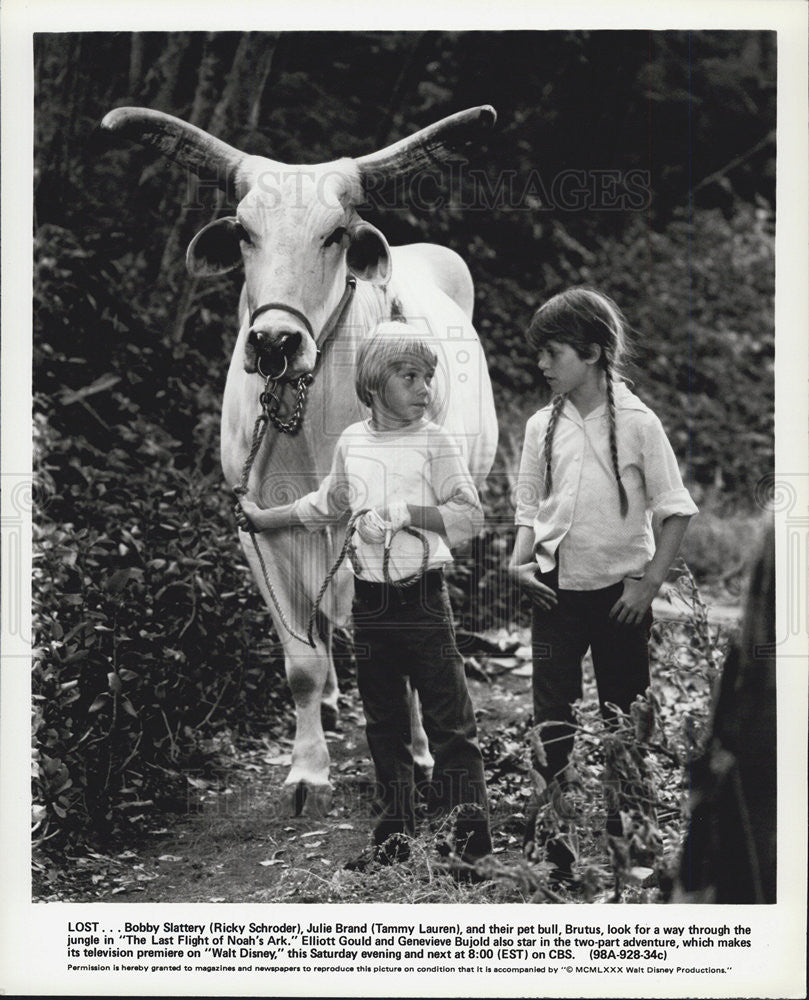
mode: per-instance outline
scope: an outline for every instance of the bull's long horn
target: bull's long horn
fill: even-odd
[[[400,173],[408,173],[457,158],[458,154],[478,140],[481,134],[492,127],[496,120],[496,113],[493,107],[484,105],[459,112],[443,119],[377,152],[356,158],[362,175],[366,178],[382,180]]]
[[[102,128],[143,144],[152,145],[164,155],[200,175],[212,180],[231,195],[243,196],[249,184],[249,174],[246,168],[247,155],[199,128],[173,116],[151,109],[135,107],[122,107],[109,112],[100,123]]]

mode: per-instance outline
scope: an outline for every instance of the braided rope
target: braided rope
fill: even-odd
[[[295,631],[290,624],[286,617],[270,580],[263,555],[258,545],[254,528],[244,515],[238,500],[235,506],[236,519],[240,528],[249,534],[262,572],[263,579],[280,621],[291,636],[299,641],[307,643],[314,648],[315,644],[310,633],[305,637]],[[252,466],[260,447],[269,422],[268,403],[269,384],[271,379],[267,378],[267,387],[260,397],[262,408],[255,422],[251,446],[244,464],[239,483],[234,489],[234,494],[238,497],[246,494],[248,481]]]
[[[617,447],[616,416],[611,367],[609,361],[605,359],[606,385],[609,422],[609,440],[612,463],[618,486],[621,517],[626,517],[628,510],[628,500],[620,472]]]
[[[338,556],[330,569],[327,573],[314,601],[307,629],[308,642],[314,647],[313,632],[320,604],[325,593],[333,578],[349,552],[356,522],[368,509],[363,509],[353,514],[348,523],[342,547]]]
[[[389,568],[391,544],[385,545],[383,553],[383,575],[386,584],[399,588],[409,587],[426,573],[429,557],[429,545],[425,536],[420,532],[408,526],[404,526],[400,530],[421,540],[422,546],[422,562],[419,571],[409,577],[396,581],[390,578]]]
[[[565,393],[554,397],[551,414],[549,420],[546,430],[544,445],[545,469],[545,497],[549,496],[552,490],[552,444],[555,431],[566,397]]]
[[[327,589],[351,549],[353,535],[356,529],[356,523],[363,514],[367,513],[367,507],[352,514],[347,527],[341,551],[326,576],[314,602],[307,629],[307,634],[310,645],[314,646],[313,632],[319,607]],[[410,586],[420,578],[426,571],[429,559],[429,545],[425,536],[420,532],[409,527],[398,529],[421,539],[423,549],[422,562],[419,572],[407,578],[397,581],[391,580],[389,572],[390,545],[385,545],[383,555],[383,575],[387,584],[399,588]]]

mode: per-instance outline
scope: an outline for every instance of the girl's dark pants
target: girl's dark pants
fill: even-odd
[[[430,570],[412,585],[404,588],[355,580],[354,631],[359,688],[366,718],[367,739],[377,775],[378,817],[374,833],[375,844],[380,845],[392,834],[412,835],[415,831],[414,792],[414,764],[411,751],[411,730],[407,678],[420,697],[424,726],[435,762],[429,798],[430,815],[441,816],[461,805],[455,825],[455,848],[468,862],[492,852],[483,764],[477,739],[474,713],[466,684],[463,661],[457,649],[449,599],[441,570]]]
[[[547,610],[534,606],[532,618],[534,724],[553,720],[554,724],[542,727],[541,736],[548,764],[538,769],[549,786],[565,770],[573,747],[574,737],[572,703],[582,696],[582,658],[590,647],[601,709],[607,724],[615,717],[605,703],[613,703],[626,713],[637,695],[644,693],[650,683],[648,644],[653,617],[650,610],[639,625],[620,624],[608,614],[624,589],[621,582],[606,588],[587,591],[561,590],[558,586],[558,571],[555,567],[549,574],[538,574],[537,579],[557,592],[558,604]],[[608,815],[607,828],[610,833],[621,833],[621,825],[616,806],[617,794],[608,791]]]

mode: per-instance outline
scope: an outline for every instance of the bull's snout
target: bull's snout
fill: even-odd
[[[300,332],[295,331],[282,333],[281,335],[273,335],[265,331],[259,331],[251,329],[248,336],[248,342],[257,354],[276,354],[289,360],[294,356],[301,346],[302,336]]]
[[[299,349],[302,341],[302,335],[298,332],[282,335],[279,341],[278,348],[288,359],[292,358]]]
[[[251,314],[245,349],[245,370],[249,372],[258,371],[261,375],[299,374],[310,369],[312,359],[310,355],[314,353],[314,336],[311,325],[305,315],[293,307],[277,303],[270,303],[257,309]]]

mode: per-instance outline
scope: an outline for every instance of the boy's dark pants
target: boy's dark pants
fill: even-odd
[[[557,592],[558,605],[546,610],[534,606],[532,618],[533,684],[534,724],[551,720],[560,724],[544,726],[540,733],[548,764],[538,769],[549,786],[564,771],[573,748],[574,738],[572,703],[582,696],[582,658],[590,647],[602,713],[607,723],[614,715],[605,705],[609,701],[626,713],[637,695],[644,693],[650,683],[648,644],[652,622],[651,609],[639,625],[620,624],[608,615],[623,590],[623,583],[592,591],[559,590],[558,585],[558,569],[537,576],[539,580]],[[617,790],[611,789],[608,795],[608,833],[621,833],[621,824],[617,809]]]
[[[450,605],[442,570],[431,570],[411,586],[403,588],[355,580],[354,632],[359,688],[365,713],[367,738],[376,773],[379,813],[373,837],[378,846],[394,833],[415,833],[414,790],[414,765],[410,747],[411,731],[407,678],[420,697],[424,726],[435,762],[430,797],[430,812],[440,816],[462,805],[455,827],[455,848],[469,861],[492,852],[483,764],[477,739],[474,713],[466,684],[463,662],[456,645]]]

